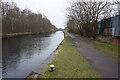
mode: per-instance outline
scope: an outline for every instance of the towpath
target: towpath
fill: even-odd
[[[81,54],[83,57],[84,55],[84,57],[92,67],[97,72],[102,75],[103,78],[118,78],[118,64],[117,62],[113,60],[102,52],[96,49],[93,44],[91,40],[84,38],[85,37],[76,36],[67,32],[67,33],[69,36],[73,46],[75,46]]]

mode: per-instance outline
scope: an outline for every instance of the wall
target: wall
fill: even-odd
[[[110,36],[97,36],[96,39],[97,40],[107,43],[115,45],[120,46],[120,39],[118,38],[117,38]]]

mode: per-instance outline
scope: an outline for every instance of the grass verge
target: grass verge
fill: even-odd
[[[98,41],[94,41],[95,45],[95,47],[101,51],[102,51],[112,58],[113,59],[117,61],[118,61],[118,50],[120,47],[110,44],[105,43]]]
[[[31,32],[26,32],[22,33],[12,33],[6,34],[2,34],[2,38],[7,38],[12,37],[25,35],[32,34]]]
[[[73,47],[69,41],[69,40],[66,36],[62,43],[62,45],[58,50],[59,54],[57,54],[52,62],[48,64],[54,64],[56,69],[56,71],[52,72],[50,72],[48,71],[49,67],[48,65],[45,71],[43,75],[42,73],[42,78],[100,78],[101,76],[93,70],[86,60],[83,58],[77,50],[77,49]]]

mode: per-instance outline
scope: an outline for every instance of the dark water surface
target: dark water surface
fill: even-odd
[[[46,59],[47,59],[50,54],[57,48],[60,43],[64,38],[64,35],[62,31],[59,31],[51,34],[37,35],[33,35],[17,37],[8,39],[3,39],[2,50],[3,56],[2,54],[3,58],[3,78],[25,78],[29,73],[33,71],[40,66],[41,63]]]

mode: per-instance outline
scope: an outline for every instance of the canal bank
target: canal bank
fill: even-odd
[[[58,53],[58,49],[61,47],[61,43],[63,42],[61,42],[54,52],[44,61],[43,62],[39,67],[30,73],[27,77],[28,80],[30,80],[30,78],[42,78],[42,75],[45,71],[47,66],[53,61],[55,57]]]
[[[6,34],[2,34],[2,38],[4,39],[9,38],[14,38],[15,37],[28,35],[32,35],[32,33],[30,32],[26,32],[24,33],[16,33]]]
[[[0,38],[7,39],[7,38],[11,38],[23,36],[33,35],[46,34],[51,34],[55,32],[56,32],[58,31],[54,31],[50,32],[38,33],[27,32],[21,33],[14,33],[6,34],[2,34],[2,36]]]
[[[59,52],[58,51],[62,46],[62,44],[64,40],[62,41],[61,42],[57,48],[51,53],[53,54],[49,54],[51,55],[45,60],[43,62],[39,67],[30,73],[29,74],[26,78],[26,80],[32,80],[32,78],[42,78],[42,76],[46,70],[46,69],[51,63],[52,62]],[[64,39],[65,37],[65,33],[63,31],[64,35]]]
[[[77,50],[77,49],[73,47],[69,40],[69,38],[66,34],[65,37],[61,44],[61,45],[58,49],[58,51],[57,49],[58,54],[56,54],[52,57],[48,59],[51,59],[47,61],[50,61],[42,65],[46,65],[42,68],[40,69],[43,69],[41,75],[39,72],[34,73],[36,74],[33,73],[32,78],[99,78],[101,77],[98,73],[94,71],[88,63],[80,54]],[[48,71],[50,67],[49,66],[50,64],[54,64],[56,69],[55,71],[51,72]],[[37,74],[35,73],[39,73],[40,74]],[[40,71],[39,69],[38,71]]]

